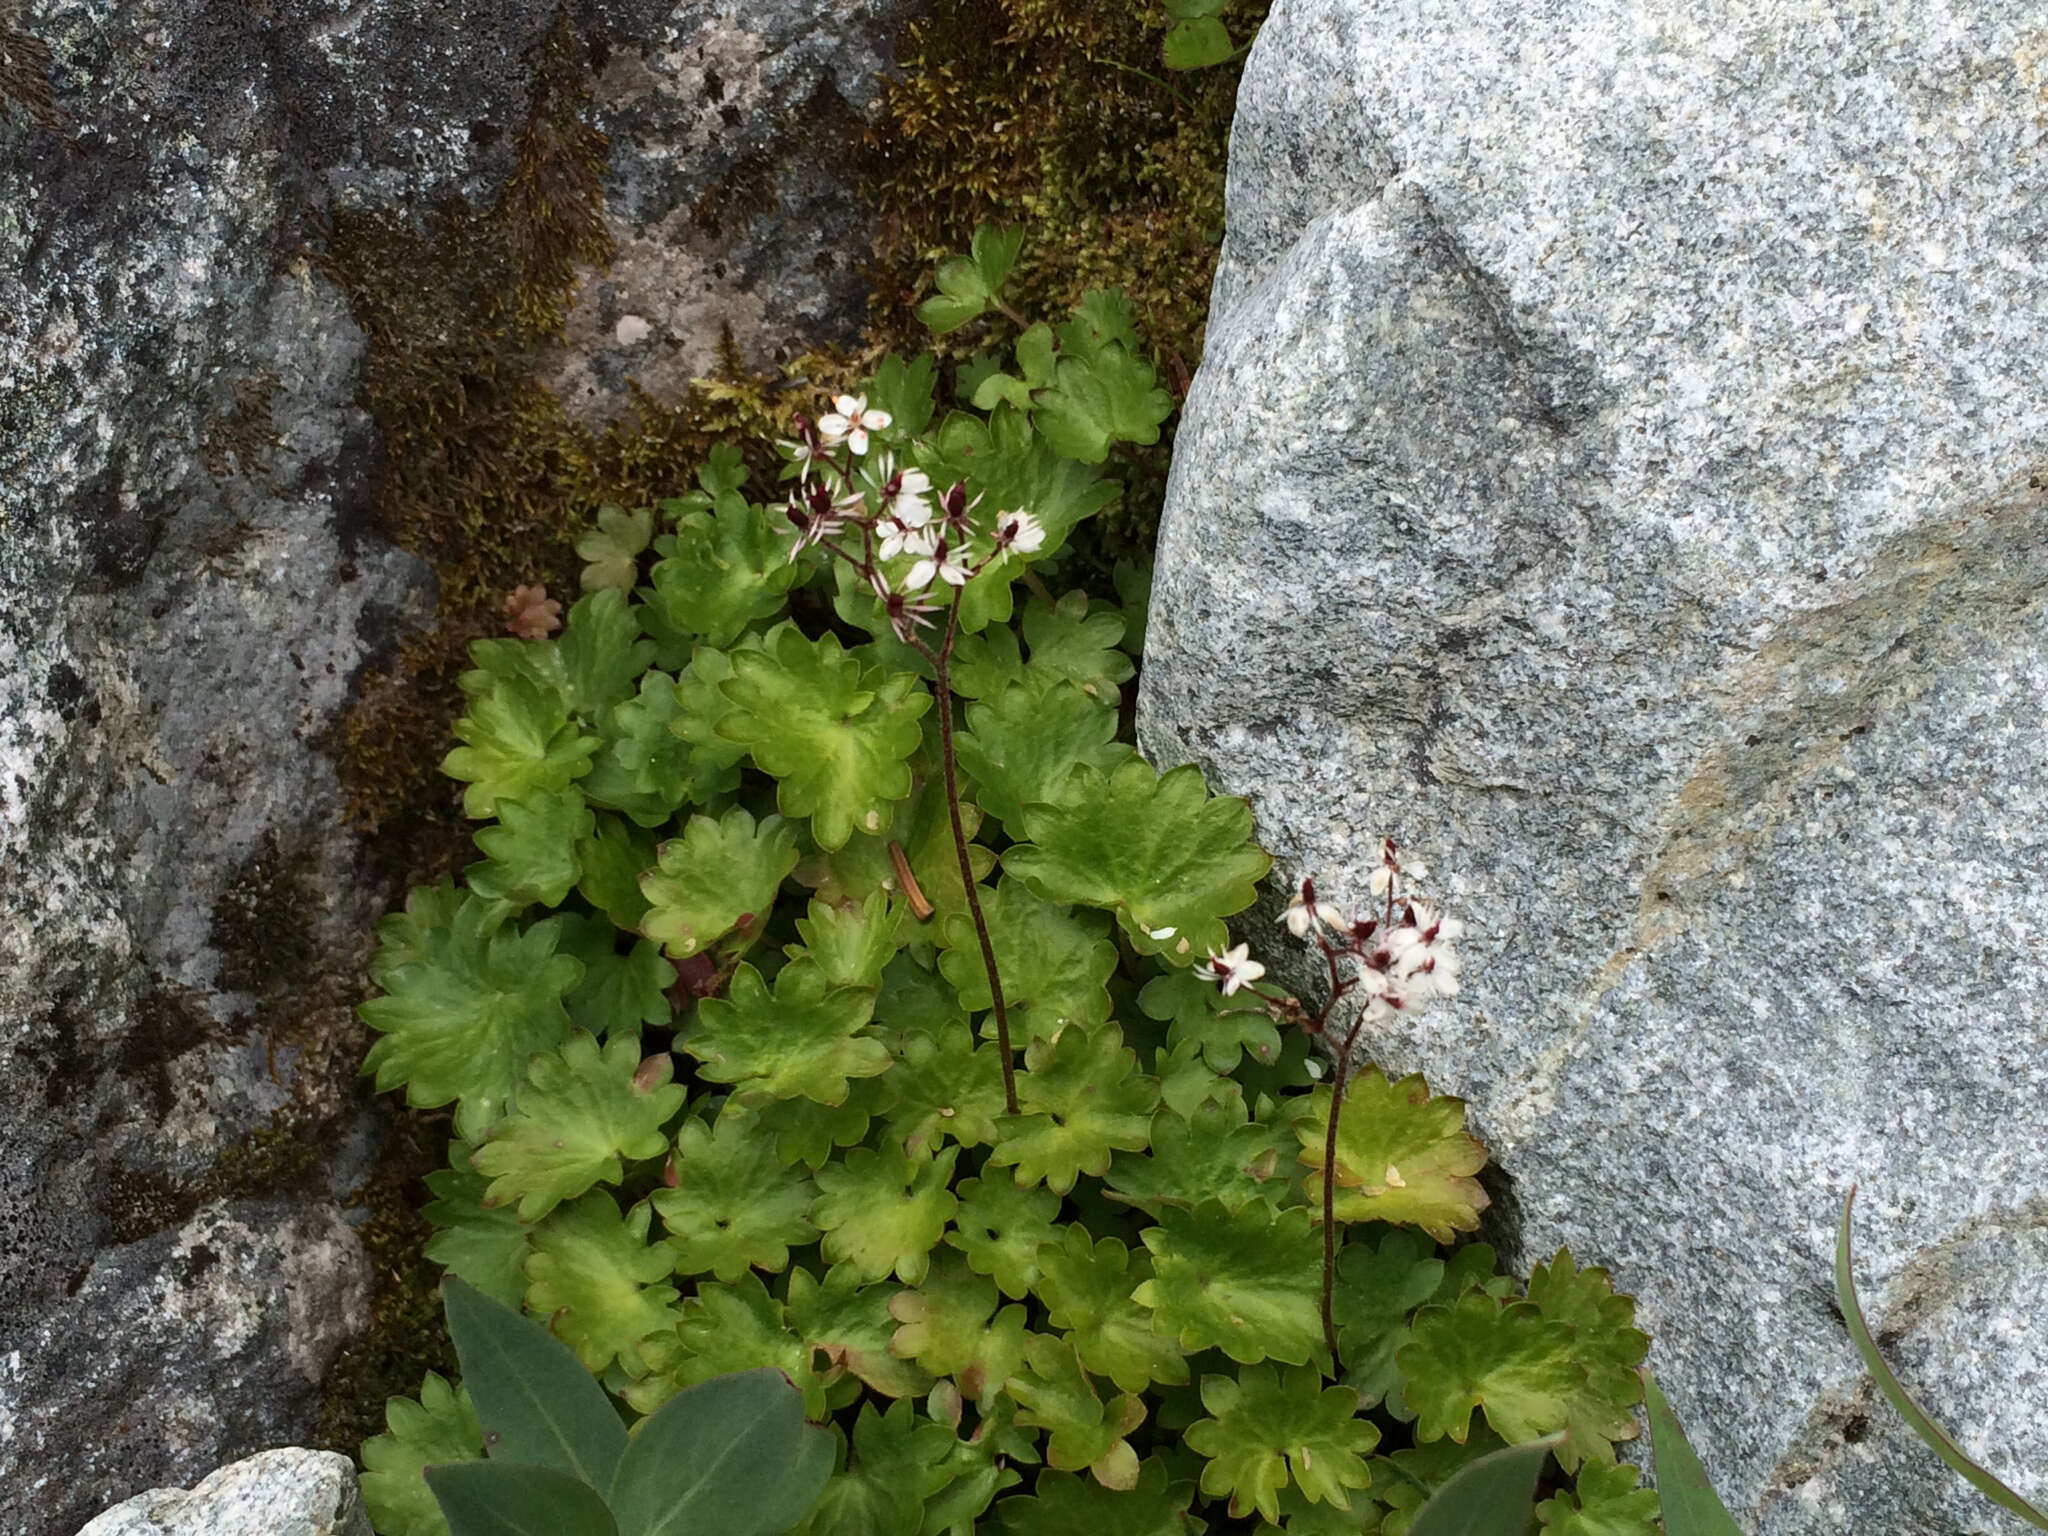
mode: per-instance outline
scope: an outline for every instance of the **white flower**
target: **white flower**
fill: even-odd
[[[791,493],[787,510],[788,520],[797,531],[797,537],[789,556],[792,562],[807,548],[841,532],[847,519],[861,504],[858,496],[834,498],[822,481],[810,487],[801,495]]]
[[[900,640],[907,644],[913,640],[916,628],[929,626],[933,622],[928,616],[938,611],[934,605],[900,591],[893,591],[882,573],[876,572],[871,575],[871,585],[882,603],[894,631]]]
[[[1464,934],[1464,925],[1457,919],[1444,917],[1434,905],[1416,900],[1404,907],[1401,921],[1386,935],[1385,949],[1390,977],[1411,997],[1411,1006],[1421,1006],[1433,999],[1457,995],[1462,962],[1452,945]]]
[[[1392,838],[1384,838],[1382,846],[1382,863],[1373,872],[1369,880],[1370,889],[1375,897],[1384,897],[1393,886],[1397,877],[1412,881],[1424,879],[1428,874],[1428,867],[1419,860],[1410,860],[1404,863],[1397,857],[1396,846]]]
[[[922,558],[930,557],[936,548],[937,538],[931,527],[908,523],[895,516],[885,516],[876,523],[881,535],[878,557],[883,560],[889,560],[906,553]]]
[[[1296,939],[1304,939],[1319,927],[1339,930],[1347,926],[1342,912],[1333,905],[1316,901],[1313,879],[1304,878],[1281,918]]]
[[[927,499],[931,486],[928,476],[922,471],[913,468],[904,470],[886,480],[883,487],[883,514],[909,527],[916,528],[925,526],[931,519],[932,509]]]
[[[1209,979],[1220,981],[1223,995],[1230,996],[1243,987],[1263,977],[1266,968],[1261,964],[1250,960],[1248,944],[1239,944],[1221,955],[1211,950],[1204,967]]]
[[[930,586],[935,578],[954,586],[964,586],[973,573],[953,558],[945,540],[941,538],[937,541],[930,554],[917,560],[908,573],[904,584],[906,588],[920,590]]]
[[[844,440],[856,455],[865,455],[869,446],[869,433],[886,429],[894,420],[888,412],[868,409],[865,396],[841,395],[834,398],[835,411],[822,416],[816,425],[825,445],[834,446]]]
[[[1045,529],[1031,513],[1022,510],[997,514],[993,538],[998,551],[1014,550],[1022,554],[1034,553],[1042,547],[1045,539]]]

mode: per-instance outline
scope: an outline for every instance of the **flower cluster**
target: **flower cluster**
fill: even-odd
[[[1313,940],[1330,966],[1329,1000],[1314,1027],[1319,1031],[1341,998],[1362,993],[1361,1023],[1379,1022],[1396,1013],[1419,1013],[1435,1001],[1458,993],[1461,963],[1454,945],[1464,932],[1462,921],[1445,916],[1435,904],[1407,893],[1403,884],[1426,876],[1428,869],[1416,860],[1403,864],[1392,839],[1383,839],[1380,864],[1369,881],[1379,909],[1351,913],[1319,899],[1313,879],[1304,877],[1281,919],[1296,938]],[[1230,995],[1264,977],[1264,966],[1248,958],[1249,946],[1241,944],[1223,953],[1211,953],[1200,969]],[[1347,976],[1338,962],[1351,961]]]
[[[959,481],[937,496],[927,471],[911,463],[899,463],[886,448],[870,455],[874,436],[893,426],[891,413],[869,407],[865,396],[841,395],[815,424],[799,414],[795,419],[796,437],[781,444],[798,484],[789,497],[787,516],[796,533],[791,560],[816,546],[852,564],[883,606],[898,637],[909,644],[940,608],[928,598],[936,587],[962,588],[985,569],[1012,554],[1028,555],[1043,548],[1046,530],[1028,510],[1000,510],[980,528],[975,516],[981,497],[970,498]],[[861,536],[859,553],[835,541],[851,527]]]

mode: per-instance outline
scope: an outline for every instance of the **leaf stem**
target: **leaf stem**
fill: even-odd
[[[1006,1108],[1012,1116],[1020,1113],[1005,996],[969,853],[961,808],[954,742],[949,662],[957,638],[962,591],[956,587],[943,645],[935,652],[922,645],[934,667],[939,708],[945,793],[966,902],[974,923],[990,987],[992,1005],[996,1020]]]

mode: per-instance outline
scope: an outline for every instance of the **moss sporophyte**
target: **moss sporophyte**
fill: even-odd
[[[1511,1441],[1555,1454],[1553,1524],[1591,1510],[1620,1533],[1655,1529],[1613,1443],[1633,1435],[1644,1339],[1605,1275],[1562,1252],[1519,1287],[1476,1241],[1484,1157],[1457,1100],[1349,1063],[1375,1016],[1452,997],[1457,928],[1405,886],[1419,871],[1390,850],[1363,916],[1302,892],[1290,923],[1326,957],[1329,995],[1315,1010],[1272,990],[1228,930],[1270,868],[1243,800],[1212,796],[1191,765],[1160,774],[1119,737],[1145,599],[1138,579],[1112,604],[1066,589],[1074,531],[1124,493],[1119,444],[1155,437],[1170,408],[1120,295],[1099,292],[972,367],[891,358],[786,431],[780,493],[756,502],[738,449],[714,448],[690,493],[643,509],[608,508],[580,544],[584,589],[556,630],[531,591],[507,618],[541,634],[476,640],[447,773],[459,782],[481,861],[414,894],[380,929],[369,1071],[453,1124],[428,1255],[480,1291],[543,1322],[631,1419],[732,1371],[779,1370],[832,1438],[834,1468],[804,1532],[1195,1530],[1222,1518],[1291,1531],[1406,1531],[1435,1489]],[[439,1536],[424,1466],[483,1454],[465,1392],[436,1376],[365,1447],[367,1500],[384,1536]],[[944,298],[997,315],[1015,239],[983,232]],[[1332,1081],[1311,1072],[1313,1038],[1336,1035],[1346,1008]]]

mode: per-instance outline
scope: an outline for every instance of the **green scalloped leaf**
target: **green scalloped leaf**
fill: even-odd
[[[1255,1199],[1273,1200],[1286,1189],[1281,1132],[1271,1125],[1250,1120],[1241,1098],[1230,1104],[1202,1103],[1187,1117],[1165,1108],[1152,1120],[1149,1155],[1118,1154],[1108,1176],[1111,1197],[1157,1215],[1167,1204],[1187,1208],[1206,1200],[1217,1200],[1230,1212]]]
[[[1415,1310],[1436,1297],[1447,1267],[1422,1237],[1406,1228],[1384,1232],[1376,1247],[1360,1241],[1346,1245],[1339,1257],[1331,1304],[1348,1385],[1356,1388],[1367,1408],[1398,1397],[1401,1381],[1395,1353],[1410,1337],[1409,1322]],[[1398,1418],[1412,1418],[1402,1402],[1388,1401]]]
[[[589,771],[591,759],[603,745],[601,737],[586,733],[571,720],[562,694],[525,676],[491,676],[452,729],[462,744],[445,755],[441,767],[445,775],[469,785],[464,794],[464,814],[476,820],[496,815],[501,802],[565,788]]]
[[[580,895],[608,919],[611,927],[637,934],[650,906],[640,886],[641,877],[656,866],[657,856],[655,839],[643,829],[615,815],[601,813],[595,816],[592,832],[577,844],[576,855],[581,871],[577,888]]]
[[[364,1470],[360,1486],[364,1505],[380,1536],[448,1536],[448,1524],[422,1474],[427,1466],[483,1459],[482,1431],[468,1392],[429,1370],[417,1401],[393,1396],[386,1404],[387,1431],[364,1442],[361,1453]]]
[[[888,1069],[892,1060],[885,1045],[860,1033],[873,1011],[874,993],[865,990],[830,986],[822,972],[808,965],[788,965],[777,975],[773,996],[756,968],[743,963],[735,972],[725,999],[705,999],[697,1005],[697,1031],[683,1046],[701,1062],[700,1075],[710,1081],[733,1084],[743,1101],[802,1097],[833,1106],[846,1101],[849,1079],[877,1076]]]
[[[1047,1307],[1049,1325],[1067,1334],[1087,1370],[1108,1377],[1121,1391],[1143,1393],[1152,1382],[1179,1384],[1188,1381],[1188,1365],[1176,1339],[1157,1331],[1151,1313],[1132,1299],[1132,1290],[1152,1276],[1149,1259],[1142,1251],[1134,1257],[1121,1241],[1107,1237],[1091,1243],[1089,1232],[1075,1225],[1066,1229],[1064,1242],[1046,1244],[1039,1253],[1039,1296]]]
[[[497,807],[498,824],[480,828],[473,838],[487,860],[469,867],[464,874],[471,891],[485,900],[506,901],[521,907],[536,902],[549,907],[559,906],[582,875],[577,845],[595,832],[595,820],[579,790],[572,787],[555,791],[535,791],[518,800],[501,800]]]
[[[620,702],[608,712],[608,742],[581,786],[590,801],[625,813],[643,827],[660,827],[685,801],[706,799],[705,787],[699,780],[690,746],[672,728],[683,714],[674,675],[654,670],[639,678],[637,695]]]
[[[1490,1200],[1473,1176],[1487,1163],[1485,1147],[1467,1133],[1465,1101],[1449,1096],[1431,1097],[1421,1073],[1390,1083],[1376,1066],[1350,1079],[1338,1130],[1338,1192],[1333,1206],[1336,1219],[1347,1222],[1374,1220],[1419,1227],[1441,1243],[1450,1243],[1457,1232],[1475,1231]],[[1315,1090],[1314,1113],[1299,1124],[1300,1161],[1313,1171],[1305,1183],[1308,1201],[1319,1206],[1331,1091],[1327,1085]]]
[[[812,642],[791,626],[770,633],[761,651],[740,651],[733,656],[734,675],[722,687],[733,708],[718,728],[724,736],[746,745],[757,765],[778,780],[778,806],[785,816],[810,818],[810,833],[822,849],[839,849],[856,830],[878,835],[890,826],[894,805],[910,793],[913,778],[907,761],[923,741],[919,722],[932,700],[916,676],[863,667],[831,634]]]
[[[413,887],[408,893],[402,910],[382,917],[376,927],[379,942],[371,963],[372,976],[379,987],[389,989],[391,977],[402,967],[426,960],[429,938],[434,932],[449,930],[468,895],[456,887],[452,877],[444,877],[437,885]]]
[[[765,511],[730,489],[717,493],[712,510],[688,510],[680,519],[665,555],[649,573],[654,597],[668,623],[679,631],[703,637],[716,646],[728,645],[748,628],[780,611],[786,592],[803,576],[802,568],[787,561],[787,547]]]
[[[1073,1024],[1052,1038],[1034,1038],[1026,1049],[1025,1071],[1016,1077],[1020,1115],[1002,1117],[996,1146],[989,1156],[990,1167],[1014,1167],[1020,1184],[1044,1183],[1062,1195],[1071,1191],[1081,1172],[1099,1177],[1107,1171],[1113,1151],[1140,1151],[1148,1144],[1151,1118],[1160,1098],[1157,1081],[1135,1069],[1135,1053],[1123,1046],[1121,1033],[1113,1023],[1089,1030]]]
[[[1157,1327],[1176,1334],[1188,1353],[1215,1346],[1243,1365],[1270,1359],[1302,1365],[1323,1356],[1320,1304],[1322,1243],[1305,1208],[1278,1210],[1256,1199],[1233,1213],[1211,1200],[1187,1210],[1168,1207],[1161,1211],[1159,1224],[1141,1235],[1152,1256],[1155,1277],[1138,1288],[1135,1300],[1155,1311]]]
[[[1155,1456],[1141,1463],[1136,1486],[1128,1491],[1112,1491],[1089,1479],[1052,1470],[1040,1473],[1031,1496],[1005,1499],[996,1511],[1008,1536],[1160,1536],[1185,1536],[1190,1529],[1186,1513],[1193,1492],[1191,1485],[1174,1483],[1165,1462]]]
[[[1066,791],[1066,782],[1075,763],[1086,763],[1107,774],[1132,751],[1116,742],[1117,716],[1071,681],[1057,681],[1047,688],[1011,683],[966,706],[966,729],[956,737],[957,763],[970,782],[973,796],[1015,836],[1024,835],[1023,808],[1026,803],[1057,801]]]
[[[832,985],[879,989],[884,971],[901,946],[900,936],[907,907],[891,903],[888,894],[877,889],[861,903],[846,902],[839,905],[813,900],[806,916],[795,921],[802,945],[785,946],[785,954],[793,960],[805,959],[815,964]]]
[[[1132,758],[1106,774],[1084,763],[1073,769],[1060,804],[1026,806],[1023,819],[1031,840],[1004,853],[1004,867],[1046,900],[1112,909],[1140,953],[1169,953],[1180,963],[1229,945],[1224,918],[1249,906],[1272,861],[1252,839],[1252,815],[1243,799],[1211,797],[1198,769],[1187,764],[1159,777],[1141,759]]]
[[[581,536],[574,547],[585,563],[580,582],[585,592],[609,588],[630,595],[638,580],[638,556],[648,548],[653,536],[653,509],[644,507],[630,512],[616,506],[605,506],[598,510],[595,529]]]
[[[956,1376],[968,1370],[979,1358],[990,1321],[997,1310],[998,1292],[994,1282],[972,1272],[959,1254],[940,1248],[916,1289],[899,1292],[890,1303],[890,1314],[900,1323],[891,1341],[891,1353],[913,1361],[935,1376]]]
[[[1021,1369],[1032,1334],[1027,1326],[1025,1307],[1013,1304],[1001,1307],[981,1337],[973,1362],[957,1376],[957,1384],[966,1399],[975,1402],[987,1428],[987,1420],[1007,1404],[1001,1395],[1005,1382]],[[1035,1438],[1022,1431],[1014,1431],[1015,1437],[1027,1443],[1013,1452],[1021,1459],[1036,1460],[1035,1452],[1027,1458],[1024,1453],[1035,1444]]]
[[[894,1356],[889,1349],[897,1325],[889,1310],[898,1289],[888,1285],[864,1285],[853,1264],[839,1264],[829,1270],[821,1283],[802,1268],[789,1273],[787,1312],[791,1323],[814,1349],[828,1356],[837,1372],[848,1373],[879,1394],[894,1398],[920,1396],[930,1389],[934,1379],[915,1364]]]
[[[1134,675],[1135,665],[1120,647],[1126,622],[1115,606],[1098,602],[1092,606],[1086,593],[1072,590],[1051,604],[1035,596],[1028,604],[1020,625],[1030,656],[1021,676],[1025,686],[1045,694],[1064,681],[1078,687],[1087,698],[1113,710],[1120,703],[1119,685]]]
[[[608,589],[586,595],[569,608],[566,625],[557,645],[573,712],[595,721],[607,710],[634,696],[638,677],[647,670],[654,655],[655,645],[641,637],[640,607],[628,603],[624,592]]]
[[[1347,1386],[1325,1387],[1320,1373],[1306,1365],[1277,1372],[1269,1366],[1253,1364],[1235,1377],[1208,1375],[1201,1382],[1202,1403],[1210,1415],[1187,1430],[1187,1443],[1208,1458],[1200,1479],[1204,1494],[1229,1498],[1230,1515],[1241,1519],[1254,1509],[1270,1523],[1280,1520],[1280,1492],[1291,1482],[1309,1500],[1349,1510],[1351,1491],[1367,1488],[1372,1479],[1364,1459],[1379,1442],[1378,1429],[1359,1415],[1357,1394]]]
[[[1586,1389],[1586,1371],[1572,1358],[1576,1334],[1570,1325],[1546,1320],[1536,1306],[1525,1302],[1503,1306],[1482,1292],[1468,1292],[1454,1304],[1426,1306],[1415,1315],[1409,1342],[1396,1352],[1407,1402],[1417,1415],[1417,1438],[1422,1441],[1467,1439],[1472,1410],[1483,1407],[1490,1426],[1510,1444],[1535,1439],[1566,1427],[1575,1398]]]
[[[569,1019],[561,998],[581,981],[582,965],[570,956],[556,953],[561,920],[548,918],[521,932],[506,928],[486,934],[498,914],[489,904],[472,897],[458,910],[450,928],[426,933],[420,959],[390,969],[386,995],[362,1003],[358,1013],[380,1036],[368,1052],[363,1071],[374,1074],[379,1091],[405,1086],[408,1104],[421,1109],[457,1102],[456,1129],[463,1139],[476,1143],[500,1116],[531,1055],[557,1047],[569,1034]]]
[[[822,1420],[828,1412],[828,1377],[813,1369],[813,1348],[786,1322],[784,1305],[772,1298],[758,1276],[749,1271],[731,1285],[702,1282],[684,1303],[675,1329],[647,1337],[639,1347],[641,1373],[629,1384],[624,1395],[637,1412],[651,1413],[683,1389],[721,1375],[759,1368],[780,1369],[804,1395],[806,1417]]]
[[[579,918],[565,914],[560,948],[584,965],[583,980],[564,998],[566,1008],[577,1027],[602,1037],[615,1030],[636,1031],[643,1025],[669,1026],[673,1013],[666,991],[676,980],[676,972],[650,940],[635,939],[626,953],[618,953],[621,931],[603,918]]]
[[[1006,1391],[1018,1404],[1017,1425],[1047,1430],[1046,1464],[1060,1471],[1087,1471],[1104,1487],[1124,1491],[1135,1488],[1139,1474],[1138,1459],[1126,1436],[1145,1420],[1146,1408],[1136,1395],[1122,1392],[1105,1403],[1085,1374],[1073,1345],[1068,1340],[1041,1335],[1032,1338],[1026,1347],[1024,1368],[1009,1378]]]
[[[1224,23],[1212,17],[1199,17],[1178,22],[1168,30],[1163,43],[1163,58],[1167,68],[1175,70],[1194,70],[1221,64],[1230,59],[1236,52]]]
[[[1531,1272],[1526,1294],[1547,1322],[1567,1324],[1575,1334],[1573,1358],[1585,1370],[1586,1382],[1570,1401],[1565,1426],[1568,1436],[1555,1454],[1566,1472],[1576,1471],[1582,1459],[1611,1464],[1614,1458],[1612,1443],[1635,1438],[1641,1432],[1631,1410],[1642,1401],[1643,1390],[1638,1368],[1648,1352],[1649,1336],[1634,1327],[1634,1301],[1614,1292],[1611,1277],[1604,1268],[1579,1269],[1568,1248],[1561,1248],[1549,1265],[1539,1265]]]
[[[471,1148],[460,1140],[450,1143],[448,1155],[451,1167],[426,1175],[425,1182],[434,1197],[422,1211],[437,1229],[424,1248],[425,1256],[485,1294],[510,1306],[520,1306],[526,1284],[524,1265],[530,1249],[528,1226],[520,1220],[515,1209],[484,1204],[490,1180],[470,1166]]]
[[[1573,1490],[1561,1491],[1536,1505],[1536,1515],[1550,1536],[1664,1536],[1657,1492],[1637,1487],[1639,1475],[1636,1467],[1594,1464],[1582,1467]]]
[[[640,1341],[672,1328],[678,1319],[676,1287],[666,1283],[674,1269],[674,1253],[666,1242],[648,1243],[652,1209],[643,1201],[623,1215],[612,1193],[596,1189],[556,1210],[532,1230],[533,1251],[527,1262],[526,1310],[548,1321],[551,1329],[593,1372],[602,1373],[616,1358],[632,1369]]]
[[[763,1134],[771,1138],[779,1160],[786,1166],[802,1165],[814,1170],[830,1159],[836,1148],[855,1145],[866,1137],[876,1106],[884,1091],[882,1078],[852,1080],[845,1102],[833,1106],[805,1098],[776,1099],[750,1106],[758,1116]]]
[[[1056,453],[1085,464],[1102,464],[1112,444],[1126,442],[1148,445],[1158,441],[1160,426],[1173,411],[1172,397],[1158,385],[1152,366],[1117,346],[1101,348],[1091,356],[1068,353],[1060,358],[1053,387],[1040,393],[1032,417],[1033,428]]]
[[[660,845],[658,867],[642,875],[640,885],[651,907],[640,929],[675,958],[689,958],[736,931],[746,943],[760,932],[781,883],[796,866],[798,855],[794,829],[778,815],[757,823],[748,811],[736,806],[716,820],[704,815],[693,816],[680,836]]]
[[[678,673],[676,687],[678,713],[669,721],[669,731],[687,745],[693,797],[701,802],[736,789],[741,779],[740,765],[747,755],[746,747],[723,736],[717,729],[733,708],[722,687],[733,675],[732,653],[759,648],[759,639],[748,635],[729,651],[701,644],[692,649],[689,664]]]
[[[966,1147],[989,1144],[996,1139],[998,1121],[1005,1111],[1000,1051],[994,1043],[979,1043],[964,1020],[946,1024],[937,1037],[909,1034],[897,1048],[895,1064],[879,1081],[884,1091],[889,1140],[911,1153],[935,1150],[948,1139]]]
[[[1214,981],[1192,970],[1172,970],[1149,980],[1139,994],[1139,1007],[1149,1018],[1168,1023],[1167,1047],[1176,1050],[1187,1042],[1196,1043],[1209,1067],[1222,1074],[1236,1071],[1246,1050],[1260,1063],[1272,1063],[1281,1053],[1281,1040],[1272,1018],[1250,993],[1242,1003],[1225,997]]]
[[[1055,1034],[1071,1023],[1091,1027],[1107,1022],[1113,1007],[1107,984],[1117,965],[1117,951],[1106,918],[1045,902],[1016,879],[1004,878],[992,892],[982,892],[982,906],[1004,990],[1013,1044]],[[969,1012],[986,1012],[994,1005],[973,916],[961,911],[937,924],[942,951],[938,967]],[[984,1022],[983,1034],[993,1033],[993,1020]]]
[[[795,878],[815,889],[818,899],[831,903],[863,902],[878,891],[899,895],[900,885],[889,849],[892,840],[902,845],[917,884],[939,919],[965,910],[965,897],[943,787],[937,782],[922,785],[896,810],[894,838],[856,833],[840,849],[816,851],[798,865]],[[983,879],[994,866],[996,853],[972,842],[984,821],[980,808],[964,800],[960,808],[976,880]],[[930,944],[931,924],[910,923],[898,929],[905,946],[921,954]]]
[[[673,1060],[666,1052],[642,1060],[637,1034],[621,1034],[602,1047],[591,1035],[577,1032],[555,1052],[533,1056],[511,1113],[496,1124],[473,1158],[474,1165],[493,1180],[487,1199],[494,1205],[517,1199],[521,1220],[533,1221],[599,1183],[618,1184],[625,1162],[659,1157],[668,1147],[662,1126],[682,1108],[685,1089],[673,1083]]]
[[[955,1443],[953,1434],[943,1426],[918,1416],[910,1403],[899,1400],[882,1413],[864,1404],[854,1424],[850,1457],[809,1516],[790,1536],[918,1536],[926,1499],[943,1489],[952,1476],[947,1466]]]
[[[908,1284],[916,1284],[925,1276],[931,1250],[939,1244],[958,1204],[950,1185],[957,1147],[931,1157],[907,1155],[898,1149],[856,1148],[841,1163],[824,1165],[816,1173],[820,1194],[812,1216],[823,1235],[823,1251],[829,1263],[851,1262],[865,1281],[882,1280],[892,1273]]]
[[[699,1120],[687,1120],[679,1130],[670,1167],[673,1186],[656,1190],[650,1198],[669,1234],[678,1273],[713,1273],[719,1281],[732,1283],[753,1266],[775,1273],[788,1267],[790,1246],[811,1243],[818,1233],[808,1216],[817,1190],[809,1178],[786,1169],[774,1155],[772,1138],[762,1132],[754,1116],[728,1108],[714,1128]]]
[[[958,1189],[959,1204],[953,1232],[947,1235],[946,1242],[964,1253],[975,1272],[992,1277],[1006,1296],[1020,1300],[1030,1293],[1038,1281],[1038,1256],[1043,1245],[1057,1239],[1059,1230],[1054,1222],[1060,1208],[1060,1198],[1047,1189],[1021,1187],[1008,1178],[987,1177],[962,1181]]]

